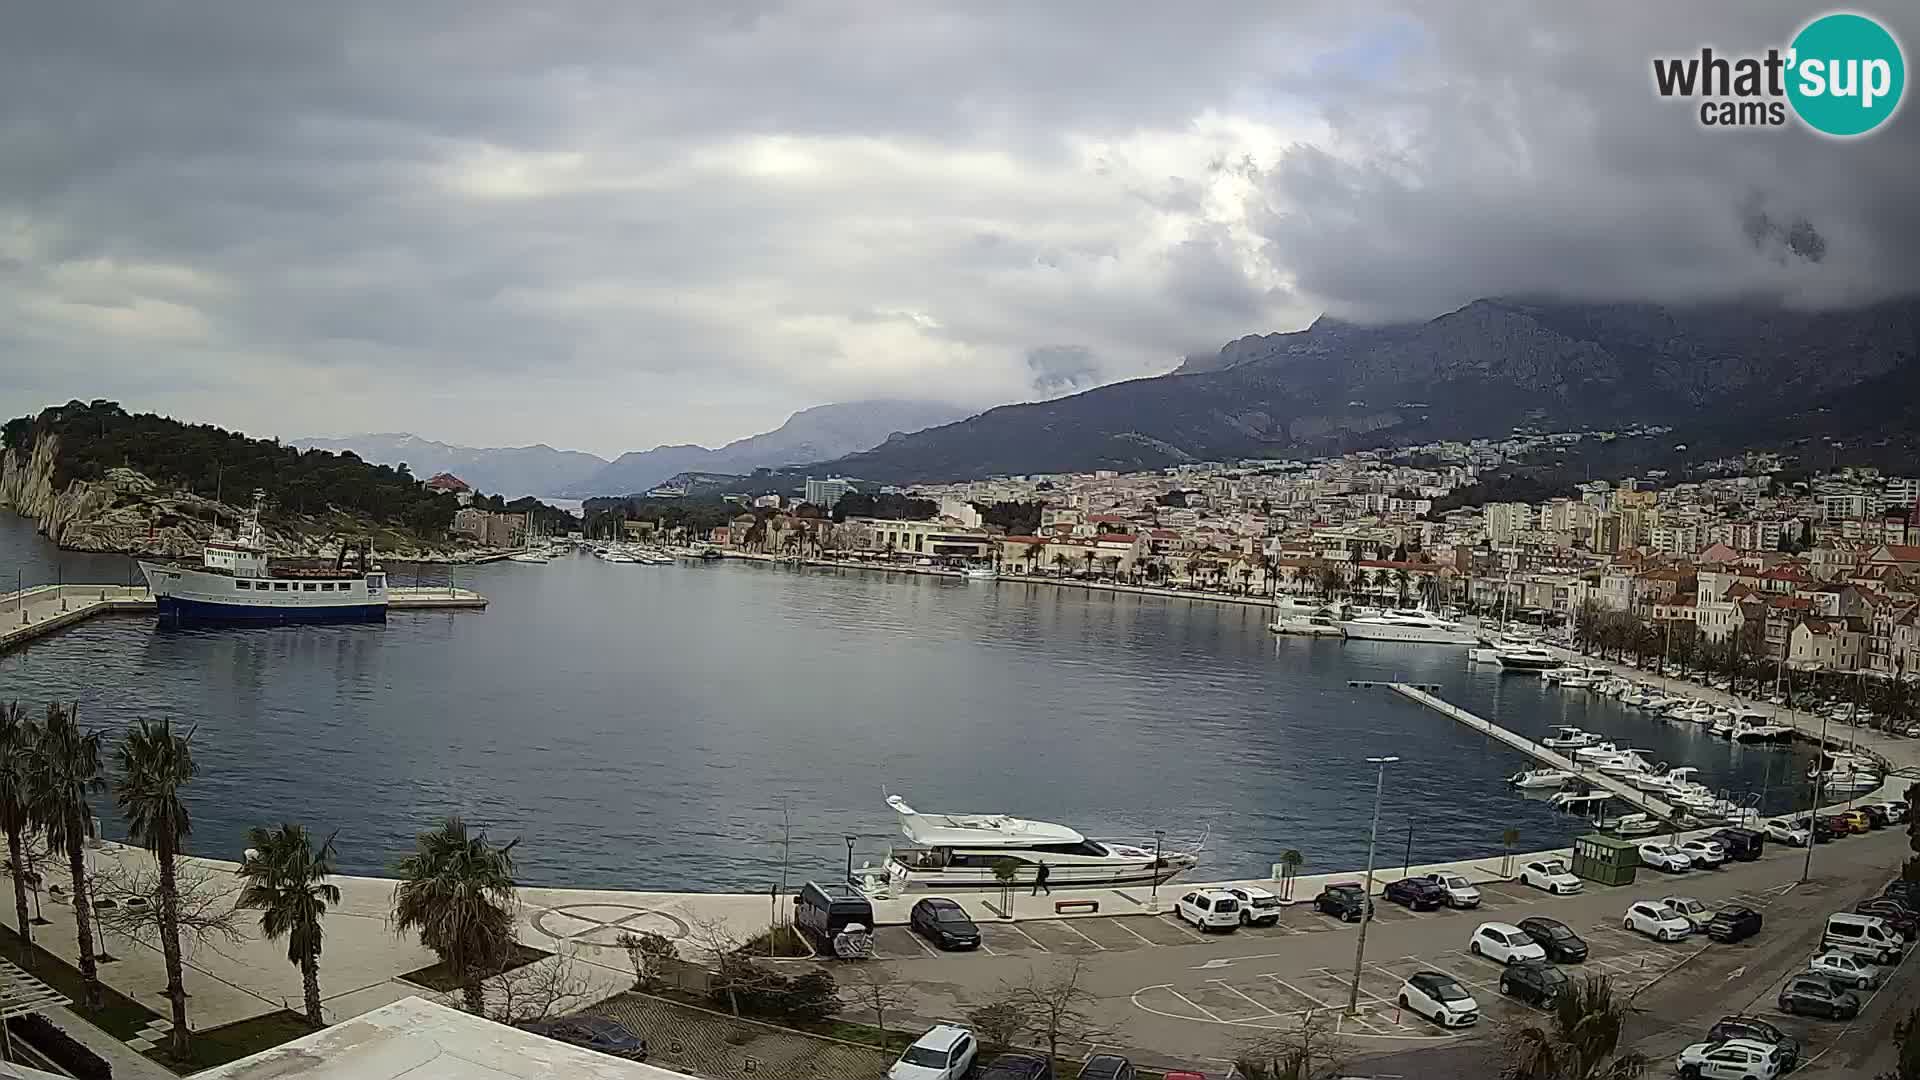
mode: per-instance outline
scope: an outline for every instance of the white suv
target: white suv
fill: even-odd
[[[1681,872],[1691,869],[1693,864],[1691,858],[1679,849],[1667,844],[1651,842],[1639,845],[1638,852],[1642,865],[1668,872]]]
[[[1736,1038],[1718,1042],[1704,1042],[1691,1045],[1682,1050],[1676,1062],[1676,1068],[1681,1076],[1733,1080],[1774,1080],[1782,1074],[1784,1062],[1779,1048],[1756,1040]]]
[[[1805,846],[1811,841],[1811,835],[1807,826],[1799,821],[1782,817],[1765,821],[1764,830],[1769,839],[1792,846]]]
[[[888,1080],[959,1080],[967,1075],[974,1063],[978,1050],[977,1041],[968,1029],[951,1025],[938,1025],[929,1030],[913,1042],[887,1073]]]
[[[1445,892],[1449,906],[1456,908],[1476,908],[1482,903],[1482,894],[1466,877],[1456,873],[1431,873],[1415,879],[1423,879],[1439,885]]]
[[[1726,861],[1727,855],[1725,848],[1718,842],[1707,839],[1690,839],[1680,843],[1677,848],[1689,858],[1694,865],[1707,868],[1718,867]]]
[[[1516,926],[1498,922],[1489,922],[1479,926],[1470,938],[1469,953],[1506,965],[1532,960],[1546,960],[1545,949],[1528,934]]]
[[[1581,892],[1583,888],[1581,880],[1570,872],[1564,862],[1558,859],[1535,860],[1524,865],[1519,876],[1520,884],[1542,889],[1552,894],[1575,893]]]
[[[1213,929],[1231,931],[1240,925],[1240,900],[1225,890],[1212,889],[1190,892],[1180,897],[1175,908],[1176,916],[1202,930]]]
[[[1644,934],[1663,942],[1676,941],[1686,937],[1693,932],[1693,923],[1664,904],[1652,901],[1640,901],[1631,905],[1623,917],[1623,929]]]
[[[1223,890],[1240,902],[1240,924],[1250,926],[1272,926],[1278,923],[1281,912],[1281,905],[1277,896],[1269,890],[1255,886],[1233,886]]]

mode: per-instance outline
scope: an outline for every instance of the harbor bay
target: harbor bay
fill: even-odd
[[[1397,754],[1382,803],[1380,864],[1420,863],[1497,853],[1510,827],[1525,851],[1562,844],[1583,824],[1502,783],[1531,762],[1367,681],[1437,684],[1444,698],[1530,737],[1572,724],[1675,765],[1697,765],[1701,782],[1783,808],[1806,797],[1807,750],[1731,744],[1695,725],[1664,723],[1609,699],[1467,664],[1462,648],[1273,638],[1264,608],[1007,581],[983,582],[858,570],[799,569],[744,561],[638,567],[572,557],[541,566],[505,563],[455,570],[457,584],[490,597],[487,612],[398,611],[383,625],[169,631],[136,614],[90,619],[0,659],[0,699],[79,701],[83,721],[107,729],[146,715],[192,725],[202,775],[189,794],[196,854],[234,859],[249,825],[295,819],[338,834],[343,871],[382,874],[419,828],[458,812],[503,838],[520,837],[521,878],[535,884],[752,891],[778,882],[789,819],[792,877],[837,875],[854,836],[856,862],[878,859],[898,837],[883,788],[929,811],[1001,811],[1070,824],[1091,835],[1205,846],[1195,879],[1262,876],[1286,849],[1302,851],[1309,874],[1364,865],[1373,792],[1367,755]],[[127,559],[57,554],[24,520],[0,515],[0,571],[24,583],[127,581]],[[448,568],[391,566],[395,585],[446,582]]]

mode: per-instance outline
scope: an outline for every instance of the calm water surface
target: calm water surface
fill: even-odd
[[[1493,853],[1510,825],[1528,850],[1567,840],[1578,823],[1499,783],[1528,761],[1382,689],[1349,689],[1350,678],[1441,683],[1443,696],[1526,734],[1572,723],[1702,770],[1702,781],[1788,805],[1804,754],[1734,745],[1593,696],[1468,666],[1460,649],[1273,638],[1259,609],[1054,588],[749,564],[613,565],[579,555],[542,566],[505,563],[459,570],[458,582],[493,599],[487,612],[395,612],[385,626],[171,631],[142,616],[98,618],[0,659],[0,700],[78,699],[84,720],[112,729],[145,715],[192,723],[201,774],[190,791],[196,853],[235,858],[249,825],[291,820],[338,834],[343,871],[382,873],[424,825],[459,812],[502,838],[518,836],[523,879],[531,883],[669,889],[758,889],[779,878],[783,810],[791,815],[796,874],[836,874],[855,835],[860,859],[879,857],[896,834],[882,787],[926,810],[1003,811],[1071,824],[1094,836],[1145,836],[1165,827],[1170,845],[1207,841],[1203,877],[1263,875],[1283,849],[1301,849],[1312,873],[1364,865],[1375,776],[1364,757],[1393,753],[1382,811],[1381,863],[1416,862]],[[0,511],[0,581],[127,581],[126,558],[59,554],[22,519]]]

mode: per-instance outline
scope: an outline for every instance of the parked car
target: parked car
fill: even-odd
[[[1873,989],[1879,985],[1882,975],[1880,968],[1864,957],[1851,952],[1831,951],[1818,954],[1808,962],[1808,973],[1825,976],[1838,985],[1851,986],[1858,989]]]
[[[1843,951],[1865,956],[1877,964],[1893,964],[1899,960],[1907,943],[1893,926],[1877,916],[1844,912],[1829,915],[1822,937],[1821,948],[1827,951]]]
[[[1795,847],[1804,847],[1811,841],[1811,834],[1804,823],[1796,824],[1792,818],[1774,818],[1765,822],[1764,831],[1769,839]]]
[[[909,928],[942,949],[972,949],[980,946],[981,936],[978,927],[956,901],[942,897],[927,897],[915,903],[910,912]]]
[[[1403,904],[1412,910],[1435,910],[1448,903],[1445,889],[1432,881],[1418,878],[1406,878],[1385,885],[1382,896],[1389,901]]]
[[[1470,937],[1468,952],[1507,965],[1530,960],[1545,960],[1546,953],[1543,947],[1519,927],[1499,922],[1488,922],[1480,925]]]
[[[1714,914],[1703,902],[1695,898],[1674,896],[1662,898],[1660,902],[1673,910],[1691,923],[1695,930],[1704,930]]]
[[[600,1016],[575,1016],[521,1024],[522,1030],[613,1056],[644,1062],[648,1055],[647,1043],[616,1021]]]
[[[1676,1062],[1679,1075],[1687,1080],[1773,1080],[1785,1072],[1780,1051],[1769,1044],[1741,1039],[1693,1044],[1682,1050]]]
[[[1560,969],[1543,960],[1512,964],[1500,977],[1499,987],[1501,993],[1539,1007],[1549,1006],[1570,981]]]
[[[1802,826],[1809,829],[1816,844],[1829,842],[1852,833],[1849,829],[1837,827],[1830,815],[1810,815],[1797,819]]]
[[[1255,886],[1235,886],[1223,890],[1239,901],[1241,925],[1250,926],[1272,926],[1278,923],[1281,912],[1281,904],[1279,898],[1269,890]]]
[[[1888,815],[1889,822],[1896,824],[1903,823],[1907,820],[1909,809],[1904,801],[1892,800],[1876,804]]]
[[[1516,925],[1543,948],[1549,960],[1556,962],[1581,962],[1588,958],[1588,944],[1563,923],[1550,917],[1534,916],[1522,920]]]
[[[1860,834],[1870,832],[1874,826],[1871,818],[1864,810],[1856,809],[1837,815],[1853,833]]]
[[[824,884],[808,881],[795,897],[795,925],[831,956],[833,939],[850,925],[858,925],[870,929],[875,925],[873,909],[869,897],[848,885],[832,883]]]
[[[1716,841],[1709,839],[1692,839],[1683,841],[1677,845],[1678,850],[1689,858],[1693,866],[1704,868],[1717,868],[1726,862],[1728,857],[1726,849]]]
[[[1581,880],[1570,872],[1565,863],[1557,859],[1529,861],[1522,868],[1519,878],[1521,885],[1542,889],[1556,895],[1581,892],[1584,886]]]
[[[1708,837],[1722,846],[1729,860],[1754,861],[1763,854],[1768,835],[1760,830],[1740,827],[1727,827],[1713,833]]]
[[[1847,1020],[1857,1015],[1862,1005],[1858,995],[1847,989],[1834,985],[1825,976],[1806,975],[1790,978],[1778,995],[1777,1004],[1781,1011],[1790,1015],[1822,1016],[1831,1019]]]
[[[909,1045],[887,1074],[889,1080],[962,1080],[973,1067],[978,1050],[978,1042],[969,1029],[945,1024],[932,1027]]]
[[[1313,902],[1315,911],[1337,917],[1347,922],[1356,922],[1373,912],[1371,900],[1365,894],[1363,886],[1356,882],[1337,882],[1326,885]]]
[[[1920,881],[1901,879],[1890,882],[1883,890],[1882,897],[1897,899],[1907,903],[1909,907],[1920,909]]]
[[[1663,942],[1676,941],[1686,937],[1693,931],[1692,923],[1665,905],[1651,901],[1641,901],[1630,905],[1623,918],[1623,929],[1641,933]]]
[[[1857,914],[1871,915],[1885,920],[1909,942],[1913,942],[1920,931],[1920,918],[1906,905],[1898,900],[1883,897],[1858,903],[1854,909]]]
[[[1054,1075],[1050,1061],[1043,1057],[1020,1053],[1004,1053],[997,1056],[983,1068],[974,1074],[973,1080],[1054,1080]]]
[[[1468,909],[1478,907],[1482,901],[1481,892],[1465,877],[1456,873],[1441,872],[1415,876],[1439,885],[1446,892],[1448,905],[1455,908]]]
[[[1674,846],[1658,842],[1650,842],[1639,845],[1638,850],[1641,865],[1671,873],[1683,872],[1691,869],[1693,863],[1689,856]]]
[[[1891,824],[1891,819],[1884,807],[1877,803],[1864,803],[1857,806],[1855,811],[1866,816],[1871,829],[1878,829],[1883,828]]]
[[[1240,907],[1238,899],[1224,890],[1204,889],[1190,892],[1181,896],[1175,906],[1176,917],[1203,931],[1211,929],[1231,931],[1240,925]]]
[[[1424,1017],[1444,1027],[1461,1027],[1476,1024],[1480,1016],[1477,1003],[1461,984],[1449,974],[1433,971],[1421,971],[1408,978],[1400,989],[1397,1000],[1402,1009]]]
[[[1128,1058],[1110,1054],[1099,1054],[1086,1059],[1078,1075],[1078,1080],[1134,1080],[1136,1073],[1135,1069]]]
[[[1782,1031],[1764,1018],[1742,1014],[1723,1017],[1710,1028],[1705,1040],[1714,1042],[1742,1039],[1771,1046],[1781,1051],[1783,1071],[1790,1071],[1797,1066],[1803,1045],[1799,1039]]]
[[[1822,815],[1816,820],[1824,821],[1834,838],[1849,836],[1864,830],[1855,828],[1853,820],[1845,813]]]
[[[1733,943],[1754,935],[1760,930],[1763,922],[1761,914],[1748,907],[1734,906],[1717,910],[1704,929],[1710,940],[1723,943]]]

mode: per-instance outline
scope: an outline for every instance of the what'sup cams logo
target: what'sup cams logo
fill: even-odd
[[[1656,58],[1652,61],[1654,86],[1660,98],[1698,100],[1698,123],[1707,128],[1783,127],[1792,115],[1821,135],[1846,138],[1868,134],[1883,125],[1897,110],[1904,90],[1905,66],[1900,44],[1889,31],[1873,19],[1854,13],[1832,13],[1817,18],[1803,26],[1785,49],[1770,48],[1762,55],[1720,55],[1708,46],[1695,55]]]

